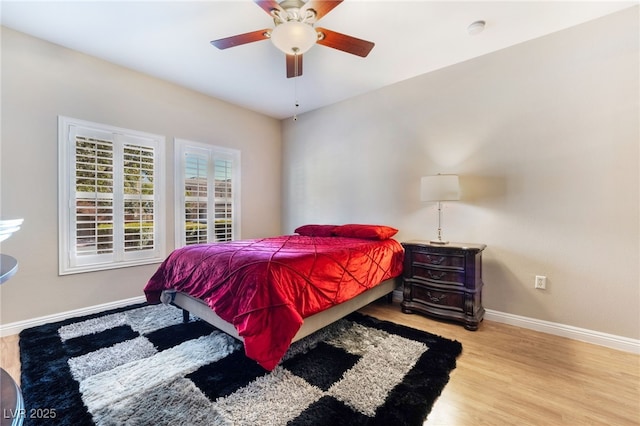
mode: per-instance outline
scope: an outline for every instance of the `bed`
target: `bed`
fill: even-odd
[[[267,370],[272,370],[286,352],[290,344],[373,301],[393,291],[402,272],[404,252],[400,243],[391,238],[398,231],[394,228],[377,225],[348,224],[339,226],[327,225],[307,225],[296,229],[296,234],[259,239],[192,245],[174,250],[160,266],[144,288],[148,303],[172,303],[190,312],[243,342],[246,355]]]

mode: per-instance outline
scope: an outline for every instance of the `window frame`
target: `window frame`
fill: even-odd
[[[231,178],[232,182],[232,240],[237,240],[241,238],[241,151],[236,149],[179,138],[174,138],[174,145],[175,155],[174,160],[175,180],[175,235],[174,244],[176,249],[187,245],[185,231],[186,213],[185,209],[186,197],[184,189],[186,185],[185,172],[186,166],[185,157],[188,152],[206,155],[210,165],[214,164],[216,160],[228,160],[232,162]],[[207,175],[208,186],[207,197],[208,206],[215,206],[215,192],[208,188],[214,188],[214,171],[210,166]],[[214,229],[215,214],[207,216],[207,229]],[[215,243],[215,231],[207,234],[207,243]]]
[[[67,275],[158,263],[164,260],[166,241],[164,236],[166,223],[165,214],[167,204],[164,200],[166,191],[165,178],[165,140],[164,136],[62,116],[58,116],[58,188],[59,275]],[[93,137],[110,142],[113,147],[113,191],[108,193],[113,201],[112,234],[113,252],[104,254],[78,255],[77,233],[76,174],[77,168],[76,135],[83,137]],[[153,194],[146,197],[153,201],[153,249],[131,250],[125,243],[125,204],[132,198],[122,190],[125,176],[125,145],[152,149],[153,165]],[[139,199],[146,198],[140,193]],[[110,199],[108,194],[104,199]]]

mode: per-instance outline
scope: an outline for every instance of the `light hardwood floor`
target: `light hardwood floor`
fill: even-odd
[[[640,425],[640,356],[555,336],[484,320],[477,332],[467,331],[460,325],[432,320],[420,315],[408,315],[401,313],[398,303],[389,305],[383,302],[376,302],[362,309],[366,314],[430,332],[461,342],[463,349],[449,382],[428,417],[426,424],[454,426],[481,425],[617,425]],[[18,381],[20,367],[17,335],[0,339],[0,365]]]
[[[640,425],[640,356],[560,337],[494,322],[483,321],[476,332],[467,331],[462,326],[433,320],[417,314],[403,314],[395,303],[390,307],[378,302],[365,307],[361,311],[372,316],[420,329],[458,341],[463,344],[463,351],[457,361],[457,367],[452,371],[450,380],[427,419],[427,425],[620,425]]]

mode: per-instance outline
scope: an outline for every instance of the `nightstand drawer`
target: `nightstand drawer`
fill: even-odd
[[[463,255],[458,256],[436,253],[431,253],[419,251],[413,251],[413,262],[426,264],[424,265],[443,266],[464,269],[465,265],[465,259]]]
[[[436,289],[424,287],[414,284],[411,290],[411,297],[413,301],[427,305],[448,309],[453,311],[464,312],[464,292],[441,291]]]
[[[422,279],[444,283],[456,284],[457,285],[464,286],[465,280],[465,275],[464,271],[460,271],[429,268],[414,263],[412,266],[412,277]]]

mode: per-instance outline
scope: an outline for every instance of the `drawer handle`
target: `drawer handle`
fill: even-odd
[[[441,272],[435,273],[433,271],[429,270],[427,272],[432,279],[438,280],[444,277],[446,273],[445,272]]]
[[[427,255],[427,259],[428,259],[430,263],[438,265],[442,264],[445,259],[445,256],[441,256],[437,258],[430,255]]]
[[[446,294],[442,294],[438,297],[432,296],[431,292],[427,292],[427,296],[432,302],[437,303],[438,303],[444,300],[447,296]]]

